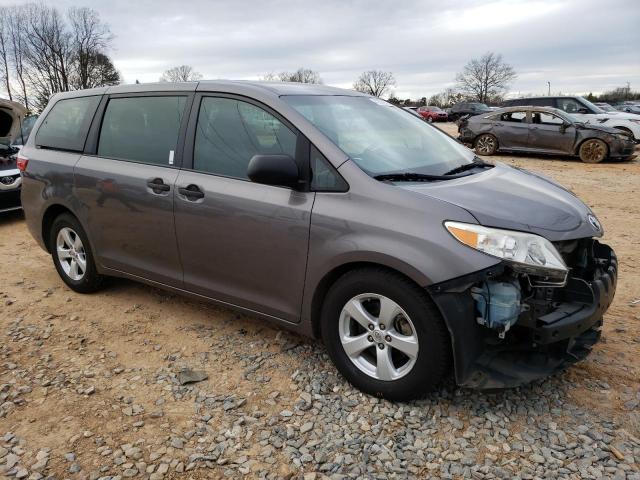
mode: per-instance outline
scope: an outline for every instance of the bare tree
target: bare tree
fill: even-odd
[[[396,85],[396,82],[392,72],[387,72],[376,70],[363,72],[353,86],[354,89],[360,92],[366,93],[377,97],[381,97],[392,87]]]
[[[71,80],[73,56],[71,37],[63,18],[55,7],[49,7],[42,4],[27,4],[26,9],[26,32],[24,36],[26,45],[25,57],[27,66],[27,78],[33,93],[38,108],[44,107],[52,94],[70,90],[72,86]]]
[[[201,79],[202,75],[194,70],[192,66],[186,65],[180,65],[182,66],[177,66],[170,69],[166,70],[160,79],[160,81],[171,82],[178,82],[195,81]]]
[[[312,84],[321,84],[322,80],[318,72],[313,70],[301,67],[296,71],[291,73],[287,72],[281,72],[279,75],[280,80],[284,82],[309,83]]]
[[[9,65],[9,57],[10,47],[8,27],[10,11],[7,7],[0,7],[0,73],[4,87],[10,100],[13,100],[10,81],[11,79],[11,75]]]
[[[26,68],[26,61],[25,59],[27,46],[25,38],[26,34],[26,7],[19,7],[15,6],[10,8],[7,20],[7,27],[10,44],[9,48],[10,52],[10,64],[14,71],[15,77],[19,85],[18,87],[17,100],[21,102],[29,110],[30,106],[27,81]]]
[[[506,90],[510,82],[514,80],[517,76],[513,68],[502,60],[502,55],[488,52],[478,59],[473,59],[464,67],[463,71],[456,76],[456,80],[460,89],[479,102],[487,102],[489,98],[499,95]]]
[[[68,10],[68,15],[71,31],[71,46],[73,51],[74,77],[73,82],[75,88],[89,88],[95,85],[96,78],[100,78],[101,74],[92,69],[103,68],[104,55],[100,53],[105,50],[113,37],[108,26],[101,21],[97,12],[87,7],[77,8],[73,7]],[[97,62],[98,57],[101,61]]]
[[[33,107],[38,110],[44,107],[52,94],[63,91],[119,83],[120,75],[106,54],[112,38],[108,25],[101,21],[97,12],[88,8],[70,8],[65,16],[55,7],[39,3],[29,3],[21,6],[0,8],[0,84],[11,97],[23,103],[29,110]]]

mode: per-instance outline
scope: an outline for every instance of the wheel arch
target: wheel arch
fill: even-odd
[[[71,209],[64,205],[56,202],[55,204],[49,205],[42,216],[41,233],[42,241],[48,253],[51,253],[49,242],[49,238],[52,226],[56,218],[62,214],[67,213],[74,217],[82,225],[77,215],[75,215]]]
[[[399,275],[416,284],[418,287],[423,288],[418,279],[413,275],[408,272],[390,266],[383,263],[379,263],[374,261],[351,261],[334,267],[323,276],[317,284],[313,292],[310,308],[310,317],[312,333],[315,338],[321,338],[321,318],[322,306],[327,293],[333,284],[343,275],[351,271],[359,269],[368,268],[381,270]],[[425,289],[425,294],[429,295]]]

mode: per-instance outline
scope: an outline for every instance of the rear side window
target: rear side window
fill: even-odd
[[[96,110],[101,98],[100,96],[89,96],[61,100],[55,103],[36,133],[36,146],[41,147],[79,152],[83,150],[87,133]]]
[[[247,168],[252,156],[259,154],[287,154],[295,158],[297,135],[267,111],[250,103],[228,98],[204,97],[202,101],[199,113],[194,146],[194,170],[231,177],[246,179]]]
[[[107,105],[101,128],[97,152],[98,156],[166,166],[173,165],[173,157],[177,144],[180,127],[185,113],[186,96],[146,96],[144,97],[134,97],[112,98]]]

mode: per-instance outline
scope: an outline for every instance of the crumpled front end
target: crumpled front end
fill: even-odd
[[[515,387],[550,375],[586,357],[595,343],[599,340],[603,316],[614,298],[617,278],[617,260],[612,248],[589,238],[554,243],[570,270],[566,283],[562,285],[549,284],[542,279],[513,271],[506,263],[456,279],[429,287],[429,291],[444,317],[452,337],[456,380],[459,385],[472,388],[487,389]]]

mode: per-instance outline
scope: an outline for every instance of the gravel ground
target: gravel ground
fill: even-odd
[[[574,160],[500,156],[494,159],[544,172],[568,186],[592,206],[608,230],[605,239],[618,251],[621,271],[617,297],[605,319],[604,340],[586,361],[560,375],[527,387],[489,394],[457,388],[451,383],[424,400],[396,404],[363,395],[346,383],[336,372],[320,343],[296,336],[254,318],[119,279],[98,294],[83,296],[69,291],[58,278],[48,256],[32,240],[19,213],[0,217],[0,477],[35,479],[206,478],[529,478],[608,478],[640,480],[640,301],[640,226],[639,161],[620,164],[585,165]]]

